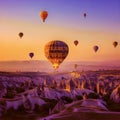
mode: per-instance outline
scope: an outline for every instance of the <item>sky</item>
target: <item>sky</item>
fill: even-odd
[[[19,60],[30,60],[29,53],[34,52],[33,60],[47,60],[44,54],[44,47],[46,43],[52,40],[61,40],[67,43],[69,47],[69,53],[65,61],[111,61],[120,60],[120,4],[120,0],[0,0],[0,61]],[[48,11],[48,16],[44,24],[39,14],[42,10]],[[93,49],[94,44],[99,46],[99,50],[95,53]],[[21,40],[18,36],[19,32],[23,32],[24,35]],[[115,49],[113,46],[113,41],[118,41],[118,45]],[[78,40],[79,43],[76,47],[74,44],[74,40]],[[87,14],[87,18],[84,18],[83,13]]]

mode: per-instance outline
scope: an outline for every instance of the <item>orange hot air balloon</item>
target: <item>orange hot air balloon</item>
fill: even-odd
[[[99,48],[96,44],[93,48],[95,52],[97,52]]]
[[[65,42],[58,40],[54,40],[49,42],[45,45],[44,49],[45,55],[48,60],[52,63],[53,67],[55,70],[59,68],[60,65],[64,60],[67,56],[69,52],[69,48],[67,44]]]
[[[44,23],[45,21],[48,16],[48,12],[46,11],[41,11],[40,14],[40,16],[43,21]]]
[[[77,41],[79,40],[75,40],[74,42],[75,46],[77,46],[79,42]]]
[[[117,47],[118,43],[117,41],[114,41],[113,44],[114,47]]]
[[[83,15],[85,19],[87,15],[87,14],[85,12]]]
[[[22,38],[24,34],[21,32],[18,34],[20,38]]]

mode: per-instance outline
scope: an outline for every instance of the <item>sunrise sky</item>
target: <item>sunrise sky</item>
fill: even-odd
[[[65,60],[80,61],[107,61],[120,60],[120,0],[0,0],[0,61],[15,60],[30,60],[29,52],[34,52],[34,56],[33,60],[46,60],[44,53],[44,48],[45,44],[51,40],[61,40],[66,42],[69,46],[70,51],[68,56]],[[39,15],[41,10],[47,10],[49,15],[44,24]],[[99,48],[97,54],[93,50],[93,46],[98,44]],[[18,35],[20,31],[25,34],[21,40]],[[118,41],[119,45],[115,48],[113,46],[113,41]],[[79,42],[78,46],[73,45],[74,40],[78,40]],[[86,18],[83,17],[83,13],[88,13]]]

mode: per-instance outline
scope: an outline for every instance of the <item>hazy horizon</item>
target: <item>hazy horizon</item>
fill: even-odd
[[[53,68],[51,63],[45,60],[26,60],[22,61],[0,61],[0,71],[17,72],[22,72],[22,71],[28,72],[32,71],[30,72],[54,72],[55,70]],[[103,61],[105,62],[101,61],[102,62],[95,61],[97,62],[91,61],[64,61],[60,66],[58,70],[56,71],[70,72],[75,70],[74,65],[75,64],[77,64],[77,68],[76,70],[82,71],[82,70],[86,71],[87,70],[98,70],[102,69],[109,70],[120,70],[120,65],[119,61],[113,62]]]

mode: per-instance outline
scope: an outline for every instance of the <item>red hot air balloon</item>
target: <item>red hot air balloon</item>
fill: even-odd
[[[34,57],[34,53],[32,52],[30,53],[29,54],[30,58],[33,58]]]
[[[75,46],[77,46],[79,42],[77,41],[79,40],[75,40],[74,42]]]
[[[93,48],[95,52],[97,52],[99,48],[96,44]]]

